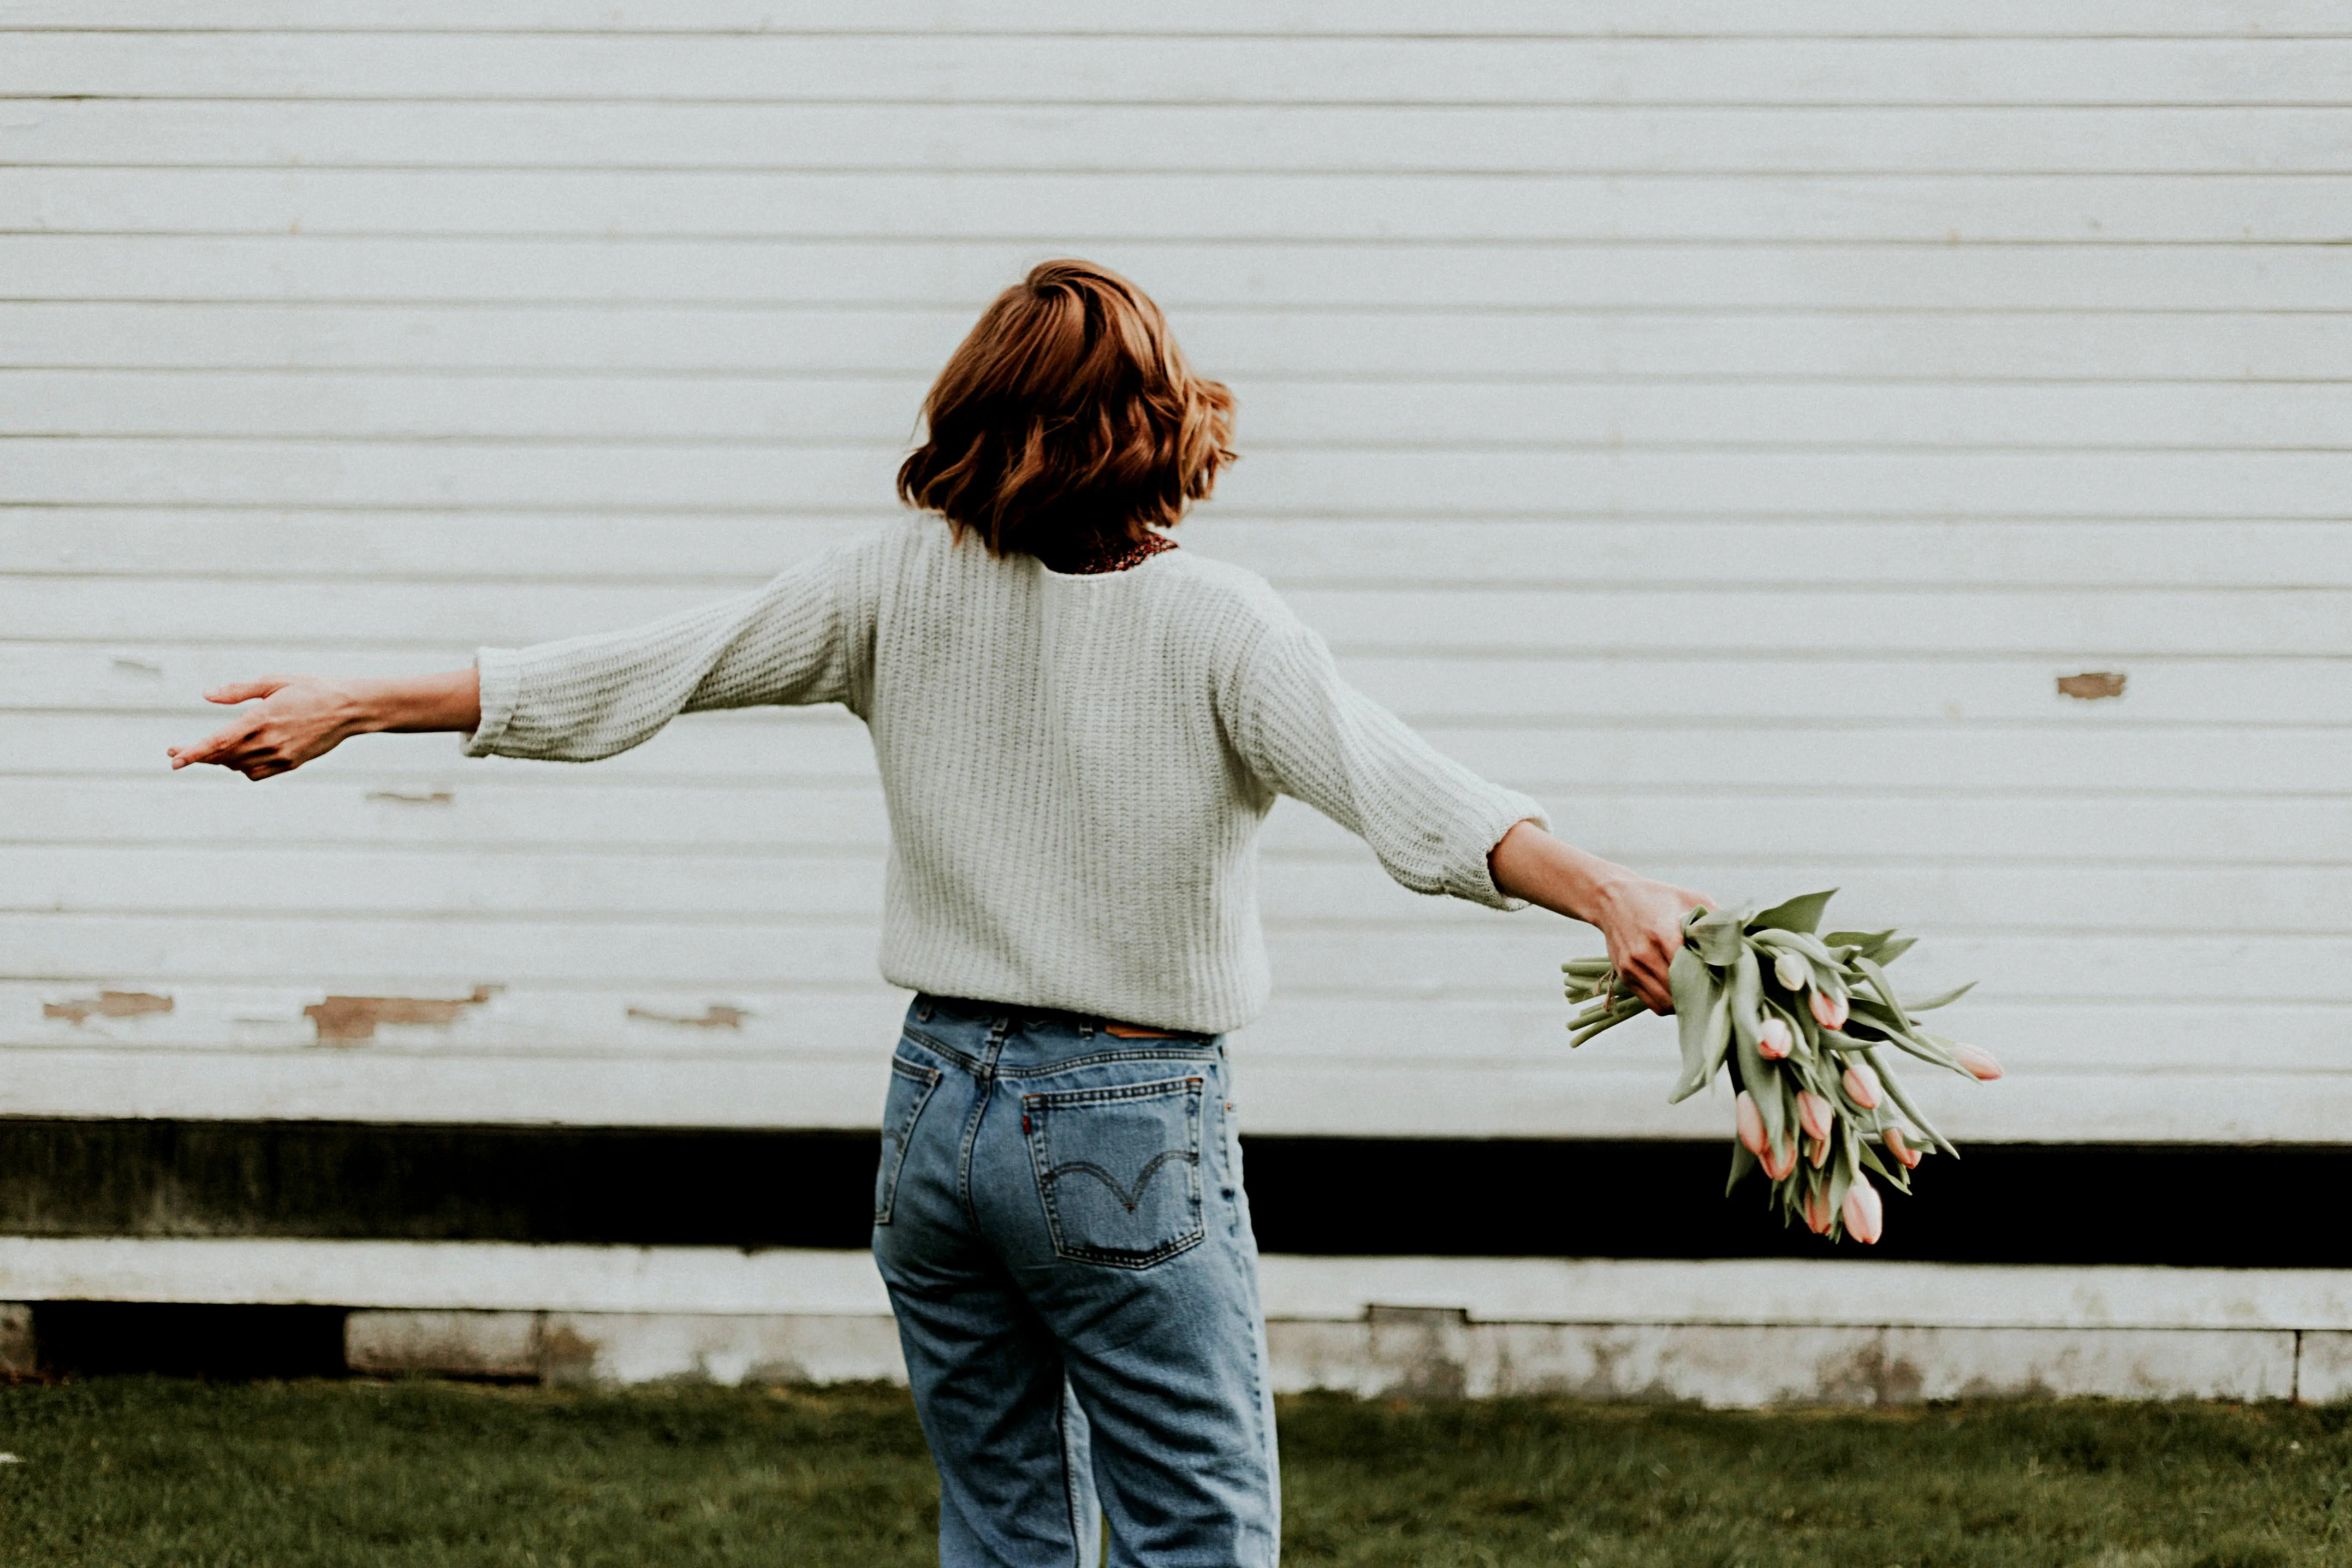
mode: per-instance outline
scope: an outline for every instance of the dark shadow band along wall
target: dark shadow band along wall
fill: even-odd
[[[1829,1246],[1766,1212],[1760,1182],[1724,1197],[1728,1142],[1257,1138],[1244,1141],[1246,1178],[1262,1248],[1287,1253],[1683,1258],[1830,1256],[1952,1262],[2352,1268],[2352,1230],[2336,1218],[2352,1189],[2352,1146],[1971,1144],[1958,1160],[1934,1156],[1918,1172],[1916,1196],[1890,1195],[1885,1239],[1874,1248]],[[0,1235],[255,1237],[856,1248],[866,1245],[877,1149],[872,1133],[723,1130],[563,1129],[307,1122],[0,1119]]]

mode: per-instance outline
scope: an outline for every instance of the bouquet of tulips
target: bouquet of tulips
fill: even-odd
[[[1956,1001],[1970,985],[1907,1005],[1897,996],[1885,968],[1915,943],[1891,931],[1815,933],[1833,889],[1794,899],[1768,910],[1692,910],[1667,976],[1679,1026],[1683,1069],[1669,1103],[1695,1095],[1727,1066],[1736,1091],[1737,1146],[1727,1192],[1760,1165],[1785,1219],[1794,1215],[1817,1234],[1875,1243],[1883,1232],[1883,1203],[1868,1172],[1907,1194],[1910,1171],[1935,1147],[1958,1155],[1903,1090],[1889,1056],[1893,1048],[1979,1081],[2000,1077],[2001,1068],[1989,1053],[1922,1028],[1916,1016]],[[1573,1047],[1646,1010],[1603,958],[1564,964],[1569,998],[1591,1004],[1571,1020]]]

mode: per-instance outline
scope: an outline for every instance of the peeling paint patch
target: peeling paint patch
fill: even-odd
[[[93,1016],[103,1017],[125,1017],[173,1011],[174,1002],[170,996],[146,993],[106,990],[90,998],[78,998],[60,1003],[44,1004],[44,1018],[62,1018],[79,1026]]]
[[[501,987],[478,984],[467,998],[421,998],[329,995],[320,1003],[306,1006],[303,1013],[316,1023],[319,1044],[351,1044],[372,1040],[379,1025],[418,1025],[446,1026],[455,1022],[465,1008],[484,1004]]]
[[[2055,689],[2063,696],[2086,701],[2120,698],[2125,692],[2127,677],[2124,672],[2103,671],[2083,673],[2057,678]]]
[[[749,1011],[732,1006],[714,1004],[707,1005],[704,1014],[699,1017],[659,1013],[632,1005],[627,1010],[627,1017],[694,1027],[740,1029],[743,1020],[752,1016]]]
[[[370,802],[383,802],[405,805],[448,805],[454,803],[454,793],[446,789],[423,790],[386,790],[368,791],[364,798]]]

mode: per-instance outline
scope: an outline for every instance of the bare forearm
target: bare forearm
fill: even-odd
[[[470,731],[478,728],[480,718],[478,675],[470,668],[417,677],[344,680],[335,683],[350,695],[354,721],[348,732]]]
[[[1643,879],[1625,868],[1566,843],[1532,822],[1522,821],[1512,827],[1490,852],[1489,868],[1496,889],[1508,897],[1525,900],[1568,917],[1597,924],[1612,887]]]

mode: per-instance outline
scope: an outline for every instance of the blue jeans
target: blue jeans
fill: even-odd
[[[916,1403],[940,1477],[940,1558],[946,1568],[1093,1568],[1105,1517],[1113,1568],[1269,1568],[1279,1557],[1279,1505],[1274,1423],[1255,1257],[1221,1038],[1191,1035],[1133,1039],[1108,1034],[1103,1020],[919,995],[910,1009],[891,1068],[876,1198],[874,1252],[893,1301]]]

